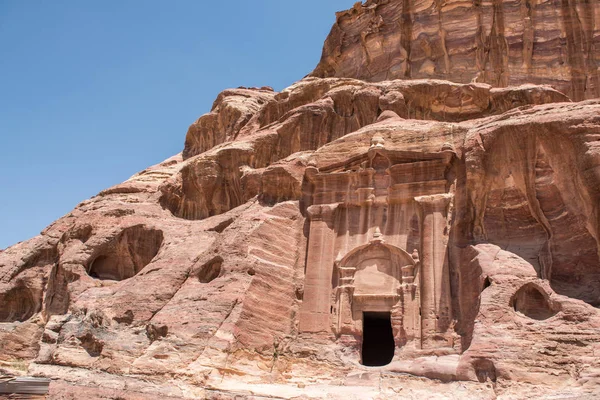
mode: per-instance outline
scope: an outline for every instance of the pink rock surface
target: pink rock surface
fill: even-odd
[[[497,87],[517,86],[526,83],[551,84],[574,100],[590,99],[600,96],[599,54],[600,38],[600,3],[584,0],[567,0],[558,2],[543,0],[478,0],[474,1],[448,0],[370,0],[356,3],[353,8],[337,13],[337,19],[325,43],[321,60],[311,75],[319,77],[345,77],[373,81],[400,79],[445,79],[462,83],[475,82],[487,83]]]
[[[0,371],[53,377],[49,398],[218,398],[510,398],[594,396],[600,385],[600,100],[574,102],[551,86],[529,84],[515,87],[436,80],[382,80],[376,72],[373,76],[306,78],[277,94],[268,88],[227,90],[218,97],[212,110],[189,127],[183,152],[85,201],[33,239],[0,251]],[[362,35],[369,51],[379,35],[404,36],[403,24],[395,32],[386,21],[405,2],[390,0],[355,5],[353,10],[339,15],[316,74],[343,76],[354,65],[396,70],[373,55],[368,63],[357,55],[353,36],[368,14],[383,22]],[[488,10],[512,21],[524,10],[507,1],[471,5],[414,3],[412,30],[438,34],[448,21],[470,23],[478,12],[485,22]],[[509,83],[546,83],[563,88],[540,71],[533,56],[528,74],[510,73]],[[546,17],[542,36],[550,38],[555,30],[545,2],[536,2],[531,11]],[[346,43],[334,59],[327,54],[342,29]],[[545,41],[537,51],[550,61],[558,50]],[[584,5],[564,2],[561,11],[582,12]],[[448,32],[445,46],[452,48],[453,36]],[[442,27],[429,21],[442,15]],[[575,99],[591,96],[585,90]],[[461,18],[452,7],[465,11]]]

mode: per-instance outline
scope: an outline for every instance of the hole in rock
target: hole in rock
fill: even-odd
[[[227,228],[234,222],[234,219],[233,218],[229,218],[219,223],[215,226],[209,229],[209,231],[213,231],[219,233],[221,233]]]
[[[482,291],[491,286],[491,279],[490,281],[489,277],[486,277],[483,284],[483,288]]]
[[[146,334],[148,338],[151,342],[153,342],[159,339],[159,338],[166,337],[168,333],[168,326],[164,325],[162,325],[158,326],[153,324],[150,324],[146,326]]]
[[[92,236],[93,230],[92,226],[88,224],[85,224],[76,226],[70,231],[65,234],[63,238],[65,241],[73,239],[77,239],[84,243],[88,241],[91,236]]]
[[[88,274],[96,279],[121,281],[133,277],[142,270],[145,266],[151,262],[158,252],[163,242],[163,235],[161,231],[147,228],[143,226],[135,226],[126,229],[101,249],[98,254],[89,265]]]
[[[511,299],[512,305],[515,311],[535,320],[545,320],[557,314],[551,308],[545,295],[535,286],[531,284],[527,284],[519,289]]]
[[[363,313],[363,333],[362,356],[362,364],[366,366],[383,366],[389,364],[393,358],[395,349],[395,345],[391,323],[391,318],[390,313],[370,312]]]
[[[219,256],[217,256],[202,266],[198,274],[198,278],[201,283],[208,283],[214,280],[220,275],[222,268],[223,259]]]
[[[88,332],[77,338],[80,340],[82,346],[88,354],[92,357],[97,357],[101,355],[103,349],[104,343],[94,337],[91,333]]]
[[[120,324],[124,324],[129,325],[134,321],[134,314],[132,310],[126,310],[122,315],[113,317],[113,320]]]
[[[497,380],[496,370],[494,364],[491,360],[485,359],[479,359],[475,361],[474,360],[473,365],[474,369],[479,382],[484,383],[488,381],[496,382]]]
[[[36,301],[31,290],[25,287],[16,287],[1,295],[0,296],[0,322],[21,322],[26,321],[39,311],[40,302]]]

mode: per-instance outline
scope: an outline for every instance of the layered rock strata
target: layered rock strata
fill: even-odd
[[[573,101],[553,87],[533,84],[507,87],[436,80],[387,80],[358,74],[361,79],[308,77],[278,93],[269,88],[241,88],[223,91],[210,111],[189,127],[183,152],[85,201],[34,238],[0,252],[0,370],[54,378],[49,398],[367,398],[422,398],[447,393],[446,398],[508,398],[594,396],[600,384],[600,100]],[[404,1],[369,2],[339,16],[316,73],[324,69],[332,39],[342,27],[349,33],[371,12],[384,22],[371,35],[385,34],[389,10],[402,10]],[[435,31],[428,21],[441,15],[446,22],[451,1],[430,9],[415,1],[409,14],[400,12],[401,22],[417,21]],[[333,75],[351,70],[346,61],[396,71],[373,56],[368,63],[354,55],[336,59]],[[493,3],[494,13],[506,8],[504,18],[515,18],[511,1]],[[529,7],[536,15],[545,11],[545,2]],[[539,82],[556,83],[532,68]],[[485,20],[486,2],[476,4]],[[582,6],[566,4],[574,14]],[[354,54],[350,44],[341,54]],[[412,22],[412,34],[422,28]]]
[[[479,0],[470,1],[448,0],[369,0],[364,3],[357,2],[352,9],[337,13],[337,20],[325,44],[322,59],[311,75],[319,77],[348,77],[371,81],[381,81],[395,79],[446,79],[456,82],[483,82],[497,87],[516,86],[524,83],[551,84],[574,100],[590,99],[600,96],[599,54],[600,38],[600,4],[594,1],[580,0],[551,1],[547,0]]]

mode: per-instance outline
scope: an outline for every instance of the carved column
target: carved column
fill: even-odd
[[[403,314],[404,340],[417,349],[421,348],[421,333],[420,302],[419,293],[415,279],[415,273],[420,269],[420,262],[417,250],[415,249],[412,256],[415,265],[407,265],[401,268],[402,272],[402,283],[399,289],[402,295],[403,307]]]
[[[333,221],[336,205],[315,205],[308,208],[308,214],[310,221],[310,231],[309,235],[305,281],[303,301],[300,312],[299,332],[331,332],[331,284],[334,262],[334,253],[335,235],[333,229]]]
[[[422,348],[428,348],[444,347],[452,345],[445,338],[451,322],[450,280],[448,267],[446,230],[447,226],[447,207],[453,195],[441,194],[440,195],[424,196],[414,198],[420,207],[421,227],[421,245],[420,260],[421,270],[420,274],[421,292],[421,328]]]
[[[335,328],[337,335],[348,334],[355,334],[356,332],[352,310],[352,300],[354,292],[354,287],[350,285],[345,285],[337,288],[337,317],[338,319]]]

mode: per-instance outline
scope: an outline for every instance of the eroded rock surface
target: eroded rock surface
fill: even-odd
[[[0,252],[0,368],[53,378],[50,398],[528,398],[594,396],[600,387],[600,100],[572,102],[557,89],[565,89],[563,73],[574,65],[562,65],[551,80],[540,66],[541,59],[552,64],[561,33],[553,34],[552,15],[598,12],[596,3],[561,3],[561,8],[548,12],[549,2],[518,6],[509,1],[473,4],[370,1],[339,15],[316,73],[349,77],[308,77],[280,92],[265,88],[225,90],[209,113],[189,127],[182,153],[143,171],[79,205],[36,237]],[[536,44],[527,73],[516,72],[511,58],[502,62],[502,46],[489,48],[490,66],[507,62],[506,82],[498,85],[487,68],[479,75],[484,83],[465,83],[471,71],[455,67],[468,47],[456,47],[456,21],[464,20],[463,44],[472,41],[469,24],[480,17],[482,38],[498,44],[508,23],[527,10],[538,18],[532,35]],[[434,73],[449,61],[453,73],[432,75],[459,82],[413,79],[420,53],[411,51],[411,75],[395,75],[398,39],[403,47],[408,23],[413,34],[422,39],[443,36],[450,53],[444,58],[435,58]],[[334,58],[327,53],[343,30],[344,47]],[[535,82],[526,85],[496,88],[514,83]],[[573,97],[593,97],[585,90]],[[367,29],[357,42],[354,33]]]
[[[478,0],[472,1],[448,0],[369,0],[364,3],[358,2],[351,9],[337,13],[337,19],[325,43],[321,60],[311,75],[319,77],[345,77],[373,81],[397,79],[446,79],[456,82],[477,82],[488,83],[496,87],[516,86],[525,83],[550,84],[574,100],[590,99],[600,96],[599,54],[600,38],[600,3],[586,0],[549,1],[545,0]]]

